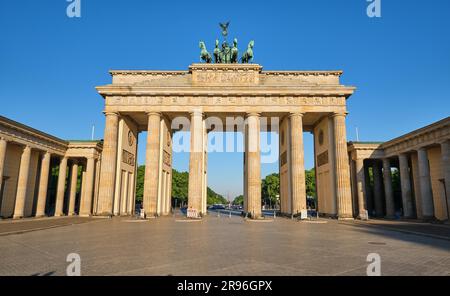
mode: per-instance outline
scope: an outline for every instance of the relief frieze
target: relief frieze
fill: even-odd
[[[153,97],[149,96],[128,96],[118,97],[107,97],[107,105],[114,106],[185,106],[250,106],[248,105],[257,106],[331,106],[335,105],[344,106],[346,102],[344,97],[304,97],[250,96],[166,96],[157,96]]]

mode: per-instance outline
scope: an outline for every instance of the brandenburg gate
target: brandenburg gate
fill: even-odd
[[[208,128],[205,121],[210,117],[245,117],[243,130],[245,147],[244,162],[244,212],[253,218],[261,217],[261,169],[260,130],[270,124],[261,118],[279,118],[280,150],[279,160],[281,213],[294,216],[306,209],[306,201],[303,132],[311,132],[314,136],[314,149],[319,213],[343,219],[353,218],[349,163],[346,136],[346,99],[353,94],[355,88],[340,84],[341,71],[264,71],[262,66],[256,64],[220,63],[191,64],[187,71],[111,71],[112,84],[97,87],[98,92],[104,97],[106,122],[100,176],[98,202],[94,215],[113,215],[123,202],[127,203],[134,194],[134,179],[136,175],[137,143],[139,133],[147,130],[146,161],[143,207],[147,216],[168,215],[171,211],[172,154],[173,119],[182,117],[188,120],[191,135],[188,198],[188,207],[195,210],[202,215],[206,214],[207,164],[207,142]]]

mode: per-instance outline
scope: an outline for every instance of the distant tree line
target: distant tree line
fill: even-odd
[[[188,199],[188,194],[189,174],[186,172],[180,172],[174,169],[172,171],[172,199],[177,198],[177,205],[186,204]],[[145,165],[143,165],[138,167],[137,177],[136,194],[136,202],[141,203],[143,199],[144,186],[145,170]],[[207,205],[220,204],[227,204],[228,202],[223,196],[217,193],[208,187],[207,190]]]
[[[189,173],[185,172],[180,172],[174,169],[172,172],[172,199],[176,198],[178,205],[187,203],[188,195]],[[280,192],[280,175],[276,173],[266,176],[262,181],[262,202],[267,205],[276,205]],[[315,171],[312,169],[305,171],[306,191],[307,196],[316,199]],[[136,192],[136,202],[142,202],[144,189],[145,166],[138,166]],[[219,204],[227,204],[228,202],[225,197],[217,193],[209,187],[207,189],[207,201],[208,205]],[[243,205],[244,198],[243,195],[239,195],[234,199],[233,204],[238,205]]]

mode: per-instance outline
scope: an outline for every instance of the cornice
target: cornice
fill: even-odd
[[[190,73],[187,71],[166,71],[138,70],[110,70],[109,72],[111,76],[118,75],[130,75],[151,76],[182,76]]]
[[[343,71],[338,70],[340,71],[264,71],[260,74],[270,76],[335,76],[340,77],[343,73]]]
[[[67,141],[58,138],[25,125],[21,123],[14,121],[4,117],[0,116],[0,132],[12,138],[19,138],[25,141],[29,141],[36,145],[44,145],[38,141],[33,141],[28,138],[23,137],[22,135],[28,136],[32,138],[38,139],[51,144],[58,146],[62,149],[67,149],[68,143]],[[13,131],[19,132],[15,134]],[[4,128],[3,130],[1,127],[2,125]]]
[[[436,133],[440,131],[450,134],[450,117],[447,118],[427,126],[411,132],[404,135],[391,140],[382,144],[382,149],[389,149],[397,145],[401,145],[407,142],[410,142],[422,140],[421,138],[426,137],[426,135],[431,135]]]
[[[258,96],[264,96],[269,97],[274,96],[278,97],[287,96],[338,96],[347,97],[353,94],[356,88],[349,86],[317,86],[281,87],[249,86],[244,88],[241,86],[232,87],[232,86],[224,88],[219,86],[198,87],[151,87],[111,85],[101,86],[96,88],[99,93],[104,96],[115,96],[119,95],[124,96],[220,96],[247,96],[251,97]]]

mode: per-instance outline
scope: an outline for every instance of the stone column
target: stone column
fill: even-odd
[[[75,162],[72,164],[71,175],[70,191],[69,200],[69,206],[68,215],[71,216],[75,215],[75,209],[76,193],[78,177],[78,164],[79,163]]]
[[[447,215],[450,215],[450,140],[441,143],[442,166],[442,167],[444,175],[445,193],[447,197]],[[449,221],[450,220],[450,216],[448,216]]]
[[[248,139],[245,141],[248,147],[247,152],[247,159],[248,163],[247,168],[247,191],[248,199],[247,203],[248,211],[252,218],[256,219],[261,217],[261,166],[260,143],[260,114],[256,113],[247,114],[247,119]],[[297,139],[297,146],[299,143]]]
[[[6,156],[7,142],[5,139],[1,138],[0,139],[0,190],[1,190],[3,182],[3,178],[4,166]],[[1,203],[0,205],[0,213],[1,211]]]
[[[445,190],[446,190],[445,194],[447,199],[446,203],[447,207],[447,216],[450,221],[450,140],[444,141],[446,142],[441,143],[441,149],[442,165],[444,177]]]
[[[351,219],[353,218],[350,178],[347,144],[346,133],[346,125],[345,123],[346,113],[335,113],[332,115],[333,121],[335,139],[334,143],[335,173],[336,194],[338,210],[338,219]]]
[[[15,204],[13,219],[19,219],[24,217],[24,211],[27,192],[27,188],[29,176],[29,170],[31,158],[31,147],[26,146],[23,151],[21,156],[21,160],[19,170],[18,182],[17,189]]]
[[[161,118],[161,113],[153,112],[148,114],[148,128],[146,152],[146,163],[145,172],[144,191],[143,204],[145,212],[148,217],[157,215],[158,186],[159,184],[159,173],[160,169],[159,165],[161,144],[160,142]]]
[[[427,152],[426,148],[421,148],[417,150],[418,154],[418,162],[419,176],[420,188],[422,204],[422,211],[423,219],[432,219],[434,216],[434,211],[433,198],[431,184],[430,170],[429,165]]]
[[[373,168],[374,188],[374,198],[375,216],[377,217],[381,217],[384,215],[383,196],[383,189],[382,178],[381,167],[379,161],[380,160],[375,160],[373,164]]]
[[[413,218],[414,216],[412,198],[412,193],[410,176],[408,158],[407,154],[400,154],[399,157],[400,174],[401,182],[402,201],[403,207],[403,216],[406,218]]]
[[[203,139],[204,135],[203,126],[203,113],[199,111],[195,111],[191,113],[191,117],[190,130],[191,134],[190,153],[189,173],[188,196],[188,207],[197,210],[199,214],[202,212],[203,176],[204,173],[203,168],[203,155],[204,151]]]
[[[104,139],[99,186],[99,191],[97,208],[96,213],[101,216],[112,216],[115,185],[116,167],[117,162],[118,130],[119,115],[117,113],[107,112],[106,115],[106,122],[104,135]]]
[[[373,215],[374,209],[374,200],[373,189],[371,185],[371,181],[369,171],[370,165],[366,164],[364,166],[364,178],[365,182],[366,204],[367,209],[369,213],[369,215]]]
[[[303,113],[293,113],[289,115],[290,123],[290,155],[291,165],[290,163],[291,172],[292,214],[297,215],[303,210],[307,210],[306,199],[305,168],[304,167],[304,155],[303,132]]]
[[[63,210],[65,191],[66,180],[67,170],[67,164],[68,158],[64,156],[61,160],[59,168],[58,182],[57,187],[57,193],[55,211],[55,216],[60,217],[58,216],[63,216]]]
[[[367,218],[366,215],[367,206],[366,205],[366,195],[365,191],[366,187],[365,180],[364,159],[356,159],[355,164],[356,173],[357,191],[358,204],[359,212],[359,218],[363,218],[361,217]]]
[[[392,180],[391,171],[390,160],[386,158],[384,159],[383,160],[383,172],[384,190],[385,194],[386,210],[386,216],[387,218],[391,218],[395,217],[395,208],[393,192],[392,185]]]
[[[95,167],[95,159],[92,157],[88,157],[87,159],[86,176],[86,184],[84,187],[85,193],[82,198],[80,204],[80,216],[87,217],[91,215],[92,213],[92,201],[94,189]]]
[[[50,167],[51,154],[47,151],[43,156],[41,164],[40,177],[38,196],[38,198],[36,210],[36,217],[41,217],[45,216],[45,209],[47,196]]]

